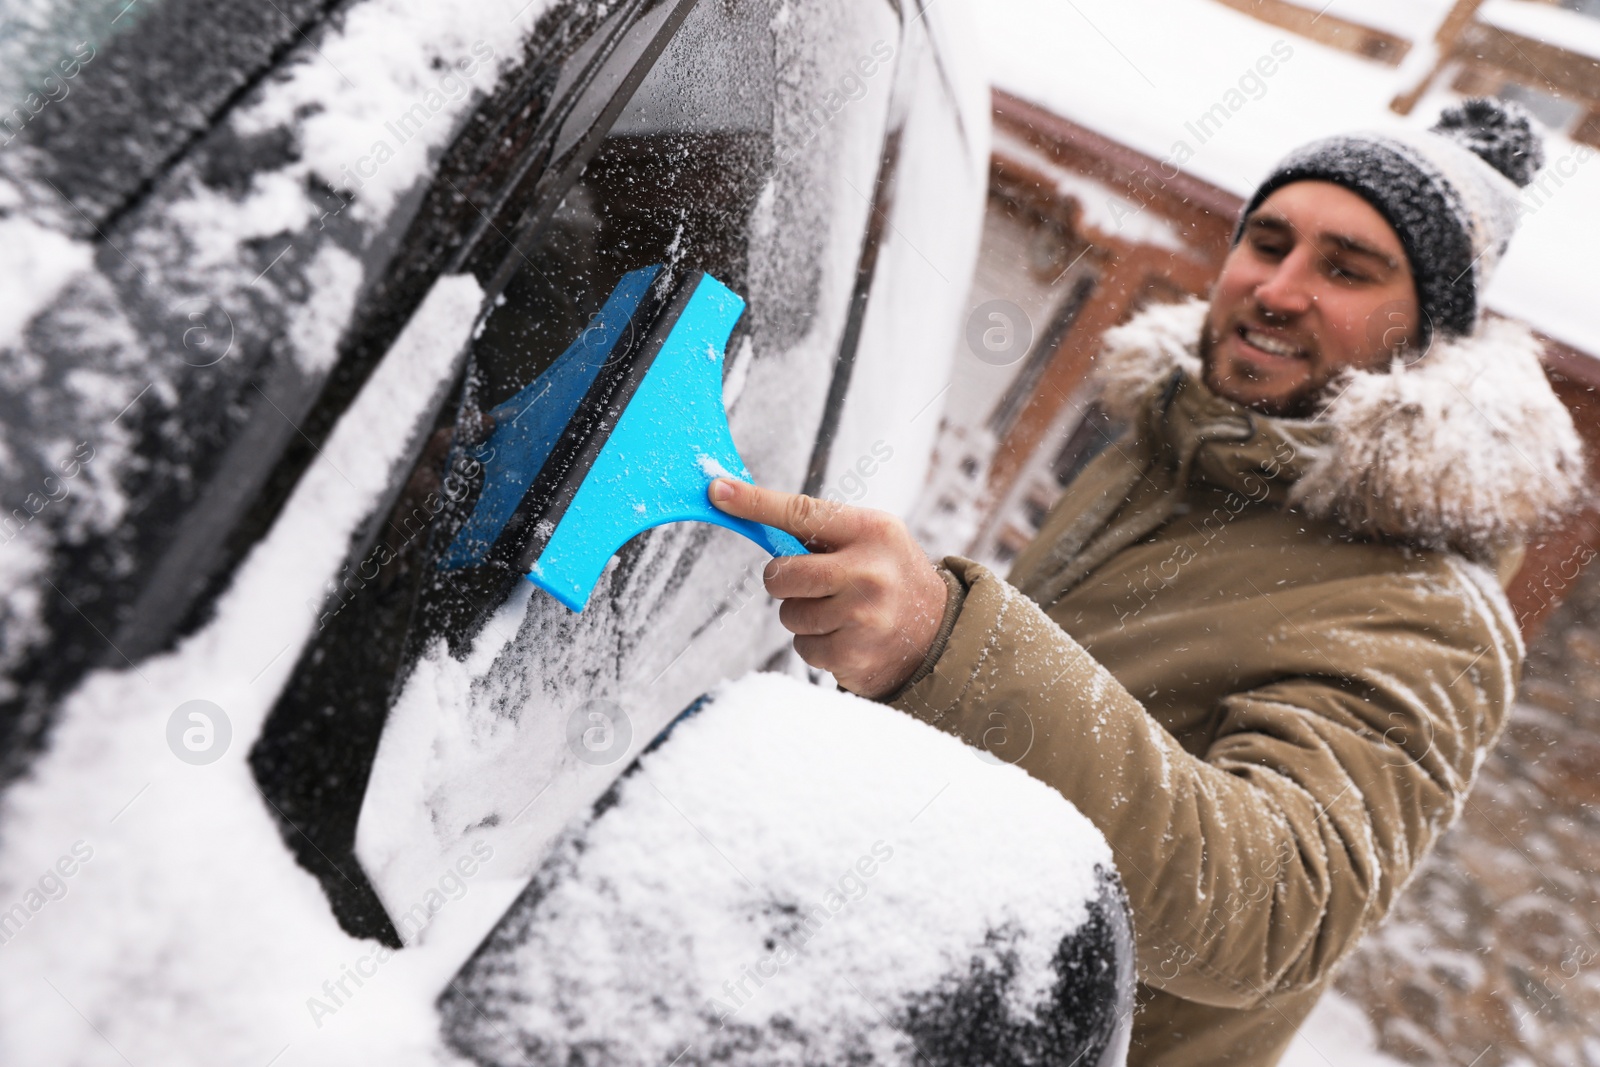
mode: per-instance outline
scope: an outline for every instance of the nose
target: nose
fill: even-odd
[[[1299,243],[1281,260],[1274,266],[1270,274],[1256,286],[1253,296],[1264,317],[1284,319],[1298,316],[1309,310],[1314,301],[1312,288],[1315,264],[1311,261],[1319,254],[1306,243]]]

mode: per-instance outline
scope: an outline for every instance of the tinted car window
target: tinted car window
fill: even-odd
[[[133,6],[79,72],[0,149],[0,216],[9,256],[35,265],[8,294],[0,331],[6,389],[0,392],[0,493],[6,503],[8,583],[19,591],[0,604],[0,783],[19,773],[46,737],[57,697],[93,666],[127,667],[200,625],[235,565],[267,529],[341,413],[381,359],[435,279],[476,256],[491,270],[512,253],[496,231],[513,231],[523,205],[513,201],[561,129],[584,133],[603,117],[591,102],[594,69],[578,52],[608,56],[645,13],[684,7],[633,0],[600,12],[579,3],[554,7],[527,38],[521,64],[496,83],[495,57],[481,46],[446,74],[496,91],[474,111],[464,90],[455,94],[465,122],[438,164],[439,184],[387,199],[302,158],[309,129],[327,111],[320,104],[276,106],[327,43],[273,11],[271,32],[238,22],[234,4],[192,5],[167,0]],[[619,78],[642,77],[671,33],[661,20],[621,60]],[[75,18],[39,24],[68,35],[98,9],[61,7]],[[62,498],[47,508],[28,505],[48,477]],[[183,59],[213,35],[219,41],[204,65]],[[292,63],[272,66],[291,37],[301,45]],[[100,108],[91,78],[103,79],[115,102]],[[433,136],[451,133],[452,119],[434,116]],[[139,121],[114,125],[128,108],[140,111]],[[204,92],[194,86],[212,75],[223,80]],[[75,473],[62,495],[62,463]],[[364,7],[348,12],[341,28],[349,29]]]
[[[737,582],[760,553],[707,527],[675,526],[651,531],[627,545],[580,617],[528,589],[520,574],[491,566],[441,571],[436,562],[473,505],[481,476],[473,450],[488,431],[482,415],[524,387],[580,334],[625,272],[661,263],[673,274],[703,269],[749,298],[749,308],[727,349],[728,394],[736,437],[756,474],[798,489],[818,429],[850,304],[869,206],[848,188],[871,188],[881,157],[892,63],[874,60],[877,87],[834,113],[826,96],[878,48],[895,56],[899,23],[889,5],[820,6],[791,34],[774,35],[771,8],[702,0],[594,151],[581,175],[516,254],[516,270],[476,337],[459,400],[448,407],[376,539],[361,545],[320,610],[323,627],[304,656],[253,755],[259,782],[285,816],[285,834],[304,865],[317,873],[347,930],[395,939],[380,900],[403,907],[408,876],[422,872],[469,825],[505,823],[570,760],[560,736],[571,707],[593,697],[629,701],[645,737],[722,674],[757,665],[761,642],[707,639],[692,657],[682,654],[729,606],[752,598]],[[442,671],[460,712],[484,702],[507,722],[502,742],[483,759],[515,762],[532,750],[535,762],[511,776],[464,762],[434,769],[445,780],[426,784],[386,733],[417,710],[418,694],[437,686]],[[504,651],[487,673],[469,679],[452,667],[499,641]],[[429,792],[443,808],[415,825],[416,804],[394,799],[394,789]],[[547,812],[512,832],[530,867]],[[572,788],[598,793],[619,767],[599,768]],[[369,793],[390,799],[362,810]]]
[[[318,24],[332,5],[326,0],[279,0],[265,5],[226,0],[80,0],[8,9],[7,25],[0,33],[0,86],[11,109],[8,117],[24,141],[40,150],[39,171],[81,210],[68,223],[86,237],[111,222],[186,144],[212,127],[221,112]],[[237,146],[233,164],[246,173],[251,155],[290,148],[282,142]],[[30,91],[42,95],[43,101],[27,102]]]

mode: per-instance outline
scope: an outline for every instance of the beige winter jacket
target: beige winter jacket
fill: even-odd
[[[1133,427],[1074,482],[1004,582],[971,560],[945,561],[959,582],[946,615],[948,635],[893,704],[1029,771],[1071,799],[1109,838],[1131,901],[1141,985],[1130,1063],[1174,1066],[1275,1064],[1342,958],[1384,913],[1434,840],[1456,815],[1513,698],[1524,650],[1493,566],[1510,569],[1512,545],[1571,499],[1581,476],[1581,445],[1540,371],[1534,338],[1510,323],[1490,324],[1476,341],[1438,346],[1418,364],[1392,374],[1361,374],[1313,420],[1270,419],[1213,395],[1199,381],[1195,347],[1204,305],[1152,308],[1112,335],[1099,372],[1106,404]]]

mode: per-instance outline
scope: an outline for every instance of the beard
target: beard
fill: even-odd
[[[1314,415],[1321,405],[1331,383],[1315,373],[1315,362],[1307,361],[1309,373],[1297,382],[1287,375],[1272,375],[1243,360],[1232,357],[1220,350],[1223,336],[1208,314],[1202,329],[1198,347],[1204,385],[1214,394],[1271,417],[1302,419]]]

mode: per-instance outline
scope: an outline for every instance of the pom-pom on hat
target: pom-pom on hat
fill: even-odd
[[[1430,131],[1352,133],[1312,142],[1283,158],[1247,203],[1233,241],[1239,241],[1245,220],[1276,189],[1301,180],[1329,181],[1359,194],[1381,213],[1400,238],[1412,270],[1422,314],[1420,341],[1425,348],[1436,331],[1449,338],[1475,333],[1481,312],[1480,296],[1506,248],[1518,222],[1520,210],[1519,187],[1528,184],[1544,162],[1542,137],[1529,113],[1517,104],[1490,98],[1474,98],[1446,110]]]

